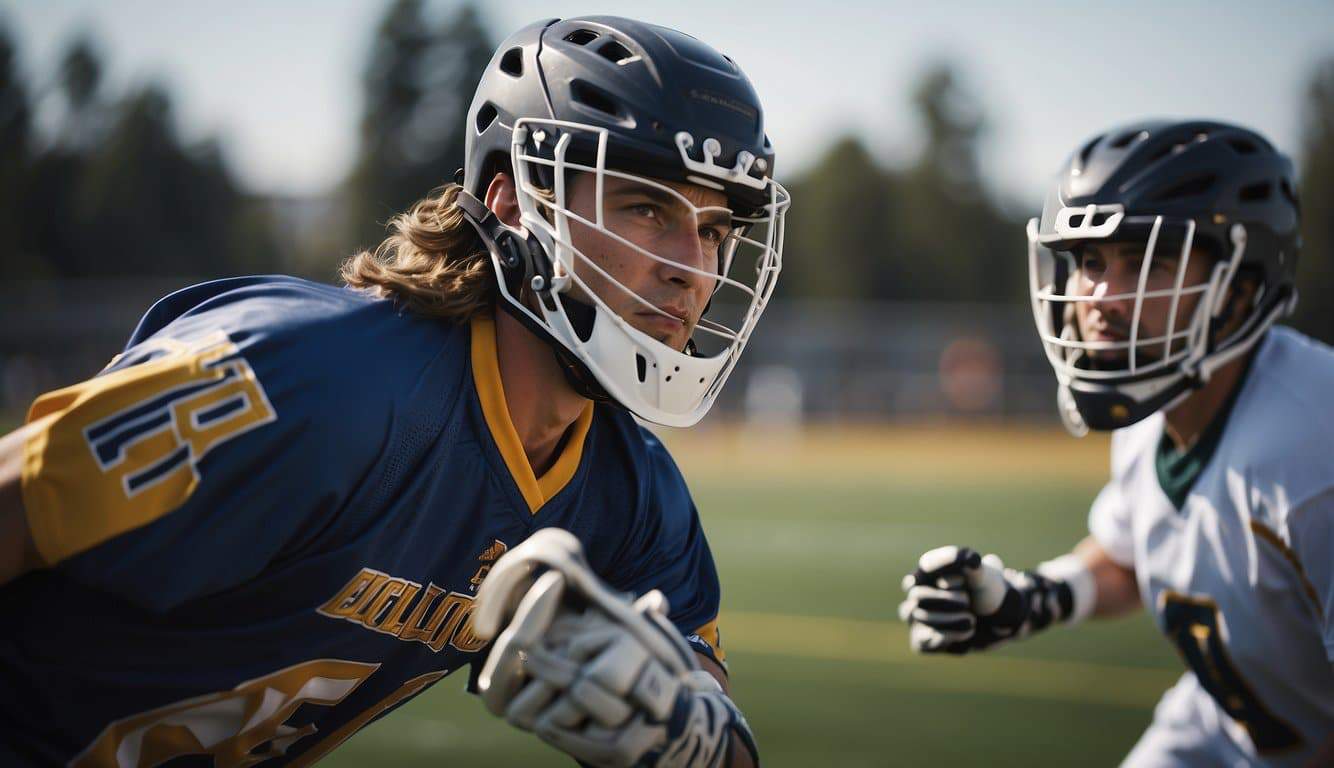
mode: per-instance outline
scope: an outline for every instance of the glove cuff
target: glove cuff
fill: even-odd
[[[1064,584],[1069,588],[1071,596],[1071,609],[1063,621],[1072,625],[1078,623],[1092,614],[1096,606],[1097,590],[1093,575],[1084,560],[1074,553],[1070,553],[1038,565],[1035,571],[1046,578]]]
[[[677,698],[673,711],[665,725],[667,746],[645,756],[637,766],[651,766],[677,768],[724,768],[731,764],[732,744],[738,744],[749,754],[752,764],[759,766],[759,755],[754,736],[743,714],[715,681],[709,686],[695,687],[690,680],[686,680]],[[699,744],[714,744],[713,750],[700,753]],[[696,730],[695,737],[688,736],[686,731]],[[699,761],[703,755],[706,762]]]
[[[727,695],[720,691],[715,694],[724,704],[728,714],[728,722],[729,738],[723,746],[723,766],[731,766],[731,744],[735,741],[748,753],[754,766],[760,766],[760,759],[758,747],[753,733],[742,712]]]

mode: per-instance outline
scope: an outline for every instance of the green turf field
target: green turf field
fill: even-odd
[[[1149,721],[1153,703],[1180,672],[1180,662],[1144,617],[1054,631],[1021,645],[969,659],[923,659],[907,651],[905,627],[896,618],[900,579],[926,547],[965,542],[1025,567],[1062,551],[1083,535],[1087,508],[1106,468],[1106,441],[1076,441],[1057,432],[919,427],[891,431],[827,432],[802,437],[713,430],[668,439],[693,487],[724,583],[723,638],[732,672],[733,694],[754,726],[767,766],[923,765],[939,760],[966,765],[1110,765],[1119,761]],[[463,692],[461,678],[444,680],[419,698],[351,739],[323,763],[331,766],[570,765],[569,761],[485,714],[479,702]]]

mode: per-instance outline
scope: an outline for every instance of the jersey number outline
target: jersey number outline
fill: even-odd
[[[215,448],[276,420],[278,415],[253,369],[225,333],[218,331],[196,340],[152,339],[129,351],[138,361],[126,367],[110,370],[85,382],[43,395],[31,407],[28,421],[45,423],[24,445],[23,493],[35,542],[44,559],[51,565],[132,529],[152,522],[184,505],[201,481],[198,463]]]
[[[1298,732],[1266,707],[1240,673],[1227,652],[1220,629],[1218,605],[1208,597],[1186,595],[1166,589],[1160,596],[1159,602],[1166,633],[1202,686],[1222,709],[1246,730],[1257,750],[1263,754],[1284,751],[1301,745],[1304,741]]]
[[[159,485],[172,484],[184,500],[199,480],[197,463],[217,446],[276,419],[276,412],[249,364],[225,333],[218,332],[188,344],[163,339],[169,353],[159,361],[172,361],[170,370],[147,377],[138,400],[84,428],[83,435],[101,473],[115,476],[127,500]],[[133,374],[136,369],[122,369]]]
[[[337,706],[379,669],[381,664],[332,659],[318,659],[293,665],[253,680],[243,682],[230,691],[200,696],[118,720],[105,727],[96,740],[70,763],[71,768],[114,766],[121,768],[151,768],[181,757],[198,755],[211,756],[217,768],[245,768],[286,754],[291,745],[318,732],[316,725],[292,726],[285,723],[302,705]],[[316,742],[292,762],[292,766],[307,766],[322,758],[380,714],[421,691],[448,673],[439,670],[408,680],[395,691]]]

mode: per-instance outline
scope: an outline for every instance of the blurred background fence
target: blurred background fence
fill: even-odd
[[[992,421],[1054,422],[1054,379],[1033,338],[1031,317],[1023,304],[871,302],[855,303],[811,300],[778,303],[768,313],[716,407],[716,420],[798,427],[808,422],[857,423],[980,416]],[[119,352],[143,312],[158,298],[190,282],[191,278],[147,279],[20,280],[0,285],[0,411],[15,422],[36,395],[92,376]]]

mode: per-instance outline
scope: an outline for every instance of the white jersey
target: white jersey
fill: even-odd
[[[1090,515],[1090,532],[1113,559],[1135,570],[1142,600],[1192,670],[1161,700],[1151,727],[1126,761],[1126,765],[1301,765],[1334,731],[1334,469],[1334,351],[1287,328],[1273,328],[1264,338],[1234,403],[1216,450],[1195,482],[1181,510],[1176,509],[1160,487],[1154,461],[1165,422],[1161,413],[1112,435],[1112,478],[1094,502]]]

